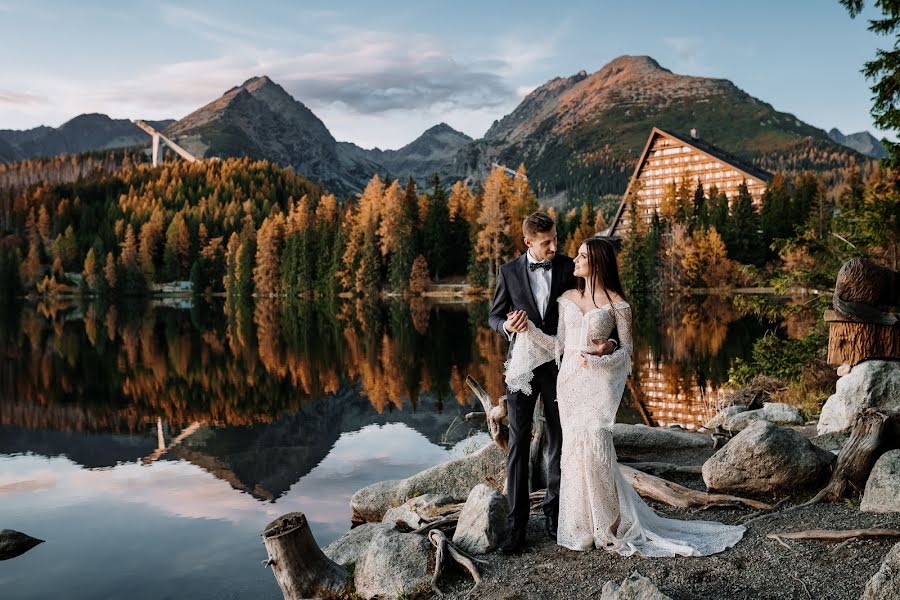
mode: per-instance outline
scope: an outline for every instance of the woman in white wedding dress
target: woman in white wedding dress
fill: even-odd
[[[560,368],[557,381],[557,398],[563,435],[558,533],[557,544],[573,550],[602,548],[627,556],[636,553],[646,557],[703,556],[720,552],[734,545],[742,538],[745,528],[706,521],[685,521],[659,517],[638,495],[621,473],[613,443],[613,424],[631,367],[632,351],[632,309],[624,299],[612,243],[593,237],[582,244],[575,259],[575,272],[579,289],[566,291],[559,299],[559,323],[557,336],[549,336],[529,322],[527,332],[519,333],[507,366],[506,380],[509,389],[530,391],[531,371],[537,366],[555,358]],[[598,347],[614,330],[618,331],[618,347],[609,354],[599,356]]]

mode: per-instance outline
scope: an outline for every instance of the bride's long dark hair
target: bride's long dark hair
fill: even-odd
[[[608,240],[596,237],[592,237],[582,243],[587,246],[588,265],[590,273],[592,296],[591,301],[597,306],[596,300],[593,296],[598,287],[602,287],[611,306],[613,301],[609,293],[610,289],[617,294],[624,300],[626,299],[620,279],[615,250],[612,243]],[[586,279],[578,278],[577,285],[578,292],[583,296],[586,289]]]

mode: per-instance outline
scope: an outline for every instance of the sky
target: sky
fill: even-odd
[[[881,139],[870,115],[871,90],[860,70],[879,48],[887,48],[895,41],[867,32],[867,19],[877,15],[872,8],[853,20],[837,0],[793,0],[742,2],[647,0],[584,0],[565,2],[498,1],[404,2],[351,0],[271,2],[197,1],[82,1],[0,0],[0,129],[25,129],[41,125],[58,126],[79,113],[100,112],[115,118],[179,119],[253,76],[267,75],[310,108],[338,139],[369,148],[396,149],[408,143],[441,121],[478,139],[494,121],[511,112],[532,89],[556,77],[598,70],[619,55],[649,55],[674,73],[728,79],[748,93],[825,131],[836,126],[846,134],[867,129]]]

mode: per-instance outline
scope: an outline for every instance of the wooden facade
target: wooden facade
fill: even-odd
[[[629,388],[635,401],[640,404],[639,408],[645,420],[649,425],[665,428],[676,424],[690,431],[697,431],[718,412],[719,400],[722,390],[709,384],[699,385],[695,379],[684,381],[677,372],[668,371],[661,367],[649,349],[633,357],[638,366]]]
[[[699,139],[693,130],[691,136],[684,136],[653,128],[646,145],[639,159],[627,189],[607,234],[621,239],[630,226],[630,212],[628,206],[631,198],[637,198],[637,215],[649,223],[654,211],[658,211],[666,192],[686,181],[695,189],[698,182],[702,182],[707,193],[714,186],[731,200],[737,196],[739,185],[745,182],[755,203],[759,204],[767,185],[772,179],[772,174],[746,164],[730,154]]]

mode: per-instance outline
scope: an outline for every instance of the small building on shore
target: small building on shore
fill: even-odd
[[[737,196],[739,185],[745,182],[755,204],[759,204],[766,187],[773,177],[770,173],[755,167],[721,149],[701,140],[694,129],[688,137],[654,127],[639,159],[622,200],[608,231],[612,237],[622,238],[630,224],[629,202],[635,198],[638,217],[649,222],[660,207],[667,190],[686,182],[694,188],[701,182],[707,195],[713,186],[730,200]]]

